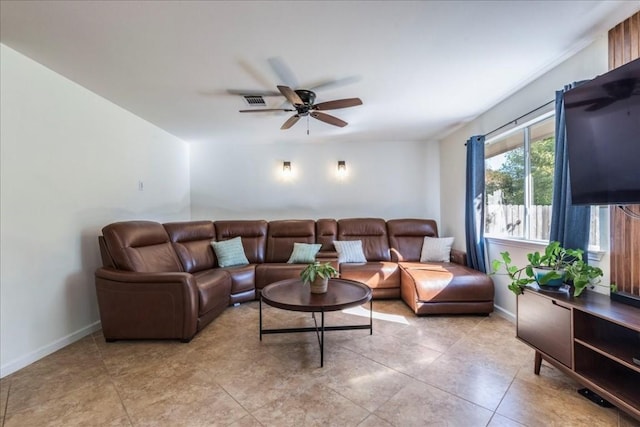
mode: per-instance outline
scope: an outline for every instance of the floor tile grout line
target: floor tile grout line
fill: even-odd
[[[14,411],[11,411],[12,415],[22,413],[31,410],[41,404],[44,403],[56,400],[69,395],[79,390],[86,389],[95,385],[93,384],[83,384],[76,388],[74,388],[60,395],[54,395],[48,396],[42,400]],[[10,375],[11,379],[11,385],[15,390],[15,376],[24,371],[23,370],[28,368],[28,366]],[[9,413],[9,393],[6,400],[5,414],[2,418],[4,424],[6,418]],[[95,340],[92,334],[88,334],[79,340],[71,344],[74,344],[81,340],[91,337],[92,342],[95,344]],[[105,368],[105,376],[109,378],[109,372]],[[102,357],[100,353],[99,356],[100,362],[96,363],[102,363]],[[46,358],[46,357],[35,362],[33,363],[37,363]],[[55,352],[47,356],[48,357],[52,356]],[[96,349],[99,354],[99,348]],[[58,350],[59,351],[65,348]]]
[[[366,356],[356,352],[357,354],[370,360],[381,365],[393,370],[410,378],[414,380],[435,388],[449,395],[454,396],[469,403],[492,412],[492,418],[507,392],[515,378],[520,369],[518,368],[505,392],[501,398],[499,403],[496,405],[496,409],[491,409],[444,389],[437,385],[435,385],[406,373],[385,365],[375,360],[371,359]],[[429,365],[433,363],[445,355],[446,352],[442,352],[435,350],[433,350],[439,353],[437,357],[429,363]],[[385,403],[392,399],[393,396],[388,399]],[[457,342],[461,340],[464,337],[461,337]],[[478,322],[477,326],[483,322]],[[390,335],[395,338],[395,335]],[[451,348],[452,346],[448,347]]]
[[[483,408],[491,413],[489,420],[486,425],[497,422],[511,420],[519,425],[529,425],[533,423],[533,419],[514,414],[511,416],[506,416],[500,413],[498,409],[507,402],[511,402],[509,392],[513,390],[518,381],[529,381],[529,377],[518,378],[527,368],[524,363],[517,366],[511,366],[508,360],[504,360],[502,364],[483,364],[478,359],[479,366],[507,375],[497,393],[493,393],[493,398],[499,398],[494,410],[473,402],[465,398],[460,396],[454,391],[447,391],[440,387],[429,382],[429,376],[421,375],[420,367],[430,365],[438,361],[445,363],[450,356],[454,358],[449,360],[454,363],[456,358],[462,357],[460,350],[464,348],[459,343],[463,344],[468,337],[478,333],[483,334],[493,329],[500,335],[507,330],[507,325],[499,322],[494,322],[490,319],[485,318],[471,324],[463,322],[458,324],[451,322],[417,323],[408,326],[412,328],[423,329],[423,331],[405,336],[398,336],[400,329],[392,327],[383,329],[385,333],[374,334],[389,338],[393,341],[388,342],[389,346],[378,347],[380,345],[374,345],[371,349],[367,349],[367,345],[366,340],[371,338],[369,336],[357,337],[359,339],[365,340],[362,344],[354,346],[354,341],[351,336],[339,337],[330,345],[337,350],[336,357],[337,368],[339,368],[338,362],[341,361],[349,362],[353,356],[353,361],[359,359],[366,364],[372,363],[367,369],[367,373],[370,368],[376,370],[375,366],[383,367],[391,372],[403,375],[400,379],[404,378],[415,380],[417,384],[421,383],[434,388],[442,392],[467,402],[476,407]],[[420,341],[411,342],[410,337],[416,338],[420,335],[429,338],[428,330],[430,325],[437,327],[441,325],[446,328],[449,323],[451,326],[451,332],[455,334],[457,338],[451,346],[446,339],[440,340],[438,335],[433,335],[434,343],[441,342],[446,345],[446,349],[442,351],[429,348],[431,350],[435,351],[435,356],[430,355],[433,359],[426,358],[428,365],[422,365],[419,361],[414,364],[409,358],[406,363],[395,364],[397,369],[359,352],[362,351],[375,357],[379,353],[378,350],[387,347],[394,347],[394,340],[403,340],[414,345],[405,348],[406,352],[413,353],[418,352],[425,347],[419,344]],[[404,389],[406,393],[406,385],[401,382],[396,385],[401,388],[387,398],[372,410],[367,409],[343,394],[347,389],[341,391],[338,383],[334,384],[339,388],[334,390],[330,385],[334,382],[329,382],[324,385],[321,381],[322,378],[330,378],[331,374],[330,372],[323,373],[319,371],[315,373],[310,369],[302,368],[300,374],[310,376],[309,379],[319,380],[314,382],[324,386],[345,400],[345,405],[347,401],[364,411],[359,417],[353,417],[347,425],[359,425],[365,423],[367,419],[375,420],[377,416],[381,422],[383,421],[394,425],[394,421],[386,420],[385,415],[390,418],[391,412],[385,412],[384,405],[390,405],[389,401],[394,399]],[[126,413],[129,425],[134,426],[131,415],[130,415],[122,396],[126,396],[126,390],[118,387],[124,385],[117,381],[118,376],[108,370],[107,365],[111,366],[112,356],[118,356],[119,354],[111,354],[109,347],[102,345],[99,334],[95,332],[87,343],[97,349],[95,360],[104,370],[111,384],[113,384],[121,404]],[[216,384],[236,403],[245,410],[245,416],[249,415],[252,418],[247,418],[245,422],[251,420],[257,425],[263,425],[263,422],[258,421],[254,414],[256,410],[250,411],[243,405],[223,386],[214,380],[212,383]],[[19,390],[21,396],[22,394],[22,388],[15,388],[15,382],[8,383],[2,385],[10,385],[7,389],[5,410],[0,421],[0,427],[7,424],[7,415],[11,413],[6,410],[11,396],[15,396],[15,390]],[[242,314],[242,324],[249,322],[253,325],[257,322],[256,313],[246,312]],[[608,420],[613,424],[606,424],[620,427],[624,421],[622,418],[621,411],[617,410],[615,418]],[[218,333],[211,335],[212,342],[202,342],[203,346],[214,343],[219,339]],[[230,321],[231,317],[226,319],[225,328],[236,326],[238,322]],[[389,363],[396,359],[384,356],[382,359]],[[482,344],[472,339],[468,344],[472,346],[475,344]],[[269,352],[272,357],[281,358],[278,353]],[[89,348],[81,346],[78,351],[83,352]],[[287,370],[278,370],[280,375],[285,375]],[[483,354],[488,357],[488,353],[485,355],[483,350],[490,350],[482,345]],[[317,343],[301,343],[305,345],[317,345]],[[506,391],[498,393],[507,384]],[[136,364],[144,364],[144,360],[139,360]],[[405,369],[416,365],[417,369]],[[38,374],[41,371],[38,369],[32,373]],[[167,352],[167,355],[171,354],[175,355],[173,348],[171,353]],[[221,355],[215,357],[226,357],[223,352]],[[447,383],[441,383],[443,387],[447,387]],[[350,395],[357,400],[358,395]],[[315,413],[314,417],[323,417]],[[275,359],[269,363],[277,363]],[[421,379],[413,375],[417,375],[425,379]],[[38,382],[37,378],[34,377],[33,381]],[[42,393],[43,400],[47,396]],[[243,418],[239,418],[233,422],[237,422]],[[399,371],[404,368],[407,372]],[[200,364],[206,360],[199,360]],[[461,331],[465,333],[458,336]],[[260,400],[255,402],[260,405]],[[409,329],[402,329],[405,330],[410,333]],[[505,340],[505,344],[511,341]],[[146,354],[145,350],[140,354]],[[380,410],[380,416],[376,411]],[[358,421],[361,415],[363,418]],[[460,329],[461,325],[465,329]],[[365,405],[365,401],[360,400]],[[509,339],[514,338],[510,335]],[[476,363],[475,358],[472,362]],[[252,335],[252,338],[258,339]],[[124,421],[124,415],[121,420]],[[505,366],[504,370],[501,366]],[[347,375],[346,379],[350,379]],[[316,420],[321,418],[313,418]],[[514,355],[521,353],[517,352]]]
[[[503,417],[522,425],[522,423],[507,416],[499,413],[498,410],[512,386],[518,377],[519,372],[525,367],[522,366],[518,368],[505,392],[501,398],[500,401],[496,407],[494,414],[492,417],[493,418],[496,414]]]
[[[251,416],[257,422],[262,426],[264,426],[264,424],[258,420],[258,418],[247,408],[240,402],[221,384],[220,384],[216,381],[214,381],[216,385],[222,389],[226,394],[244,410],[245,410],[247,414]],[[234,420],[233,424],[245,417],[246,415],[245,415],[237,420]],[[257,410],[261,409],[262,407],[266,406],[266,404],[256,409]]]
[[[349,348],[342,346],[342,348],[370,361],[375,364],[382,366],[395,372],[401,375],[411,379],[417,380],[416,378],[404,372],[398,370],[392,367],[386,365],[378,361],[372,359],[368,357]],[[369,416],[373,415],[382,419],[387,422],[393,426],[396,426],[393,422],[374,413],[377,411],[377,410],[385,405],[398,394],[405,389],[406,385],[405,383],[398,391],[392,395],[382,403],[373,411],[368,411],[370,415]],[[363,422],[364,420],[360,421]]]
[[[4,411],[2,415],[2,422],[0,426],[4,427],[5,422],[8,410],[8,405],[10,393],[11,392],[12,380],[10,379],[9,378],[8,383],[7,395],[6,397],[4,407]]]
[[[100,347],[97,342],[95,336],[91,335],[91,336],[100,356],[100,360],[102,365],[107,373],[109,380],[114,388],[119,400],[122,407],[126,415],[130,425],[132,427],[135,425],[133,421],[125,403],[122,398],[119,388],[112,374],[109,370],[105,362],[102,351],[101,352]]]

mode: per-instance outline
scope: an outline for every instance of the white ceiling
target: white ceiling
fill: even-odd
[[[441,137],[457,126],[477,116],[580,49],[640,8],[640,1],[273,1],[0,1],[0,28],[1,42],[186,141],[244,142],[312,142],[326,140],[427,140]],[[317,102],[359,96],[365,105],[329,112],[350,123],[343,129],[310,119],[310,136],[306,136],[306,119],[285,131],[278,129],[291,113],[238,113],[239,109],[248,108],[240,96],[227,93],[230,89],[273,91],[279,83],[304,88],[323,82],[343,79],[347,81],[317,90]],[[279,96],[266,98],[270,107],[282,107],[285,98]]]

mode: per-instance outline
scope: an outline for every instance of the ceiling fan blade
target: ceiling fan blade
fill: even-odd
[[[335,87],[343,86],[349,84],[355,83],[361,80],[361,76],[350,76],[345,78],[329,80],[321,81],[308,85],[308,90],[314,91],[320,89],[327,89]]]
[[[281,126],[281,130],[285,130],[291,128],[300,118],[301,117],[297,114],[292,116]]]
[[[295,75],[282,58],[278,57],[272,57],[267,60],[277,76],[281,81],[281,82],[290,87],[299,88],[299,83]]]
[[[258,83],[260,84],[259,88],[260,87],[271,89],[273,86],[273,81],[271,77],[267,75],[269,73],[264,73],[248,61],[243,59],[238,60],[238,65],[250,76]]]
[[[319,112],[314,111],[309,114],[316,119],[335,126],[342,127],[346,126],[348,123],[338,118],[325,113]]]
[[[319,103],[314,105],[314,110],[330,110],[351,107],[355,106],[362,105],[361,99],[357,98],[349,98],[347,99],[343,99]]]
[[[281,93],[276,91],[256,90],[231,89],[229,89],[225,92],[232,95],[251,96],[281,96]]]
[[[296,106],[299,106],[304,104],[303,102],[297,93],[289,87],[287,86],[278,85],[277,87],[283,96],[292,104]]]
[[[263,112],[285,111],[289,112],[296,111],[296,110],[291,109],[275,108],[271,108],[269,109],[251,109],[239,110],[239,112],[244,113]]]

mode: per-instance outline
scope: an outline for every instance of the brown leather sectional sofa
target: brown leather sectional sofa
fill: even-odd
[[[262,220],[201,221],[176,222],[163,224],[150,221],[130,221],[113,223],[103,228],[99,241],[103,264],[95,273],[98,300],[103,332],[106,340],[129,339],[180,339],[187,342],[231,304],[258,299],[260,289],[275,281],[298,277],[305,264],[287,264],[295,242],[323,244],[317,259],[333,262],[339,268],[341,277],[367,283],[372,289],[374,298],[401,298],[417,315],[454,313],[488,314],[493,311],[494,288],[492,280],[486,275],[465,266],[466,257],[463,252],[452,250],[451,262],[419,263],[424,236],[438,237],[436,221],[425,219],[407,219],[349,218],[345,219],[293,220],[266,221]],[[249,265],[219,268],[211,244],[211,240],[222,241],[240,237]],[[333,246],[334,240],[361,240],[367,263],[337,265],[337,254]]]

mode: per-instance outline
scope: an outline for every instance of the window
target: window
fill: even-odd
[[[531,124],[512,130],[489,141],[485,149],[486,209],[485,232],[492,235],[507,236],[530,240],[549,240],[554,164],[554,129],[555,125],[554,116],[547,114]]]
[[[485,210],[485,233],[490,236],[508,237],[536,241],[549,241],[550,230],[555,156],[555,117],[552,110],[535,119],[487,140],[485,150],[485,183],[486,187]],[[590,248],[596,250],[605,246],[606,232],[606,214],[604,209],[593,207],[591,213]]]

